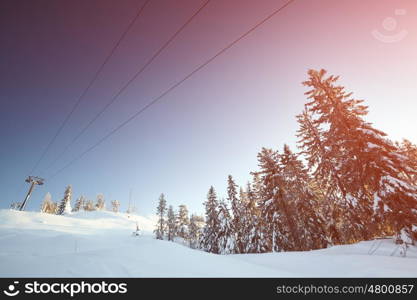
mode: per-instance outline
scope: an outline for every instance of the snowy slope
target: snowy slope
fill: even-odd
[[[305,252],[254,254],[221,256],[194,250],[172,242],[155,240],[151,234],[155,223],[155,218],[105,212],[83,212],[67,216],[59,216],[30,212],[22,212],[6,210],[0,210],[0,277],[417,277],[417,248],[409,249],[406,258],[400,257],[400,250],[389,240],[379,240],[315,251]],[[131,235],[136,227],[136,221],[145,234],[136,238]]]

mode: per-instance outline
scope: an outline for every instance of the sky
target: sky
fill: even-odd
[[[239,185],[244,185],[251,178],[250,172],[257,169],[257,154],[263,146],[280,150],[285,142],[295,149],[297,124],[295,116],[300,113],[307,101],[303,85],[308,69],[326,69],[330,74],[341,75],[340,83],[369,106],[368,120],[395,140],[408,139],[417,143],[415,120],[417,92],[417,1],[371,0],[365,1],[297,0],[206,66],[96,148],[54,177],[52,175],[128,118],[272,12],[286,2],[279,0],[246,1],[238,0],[212,0],[150,66],[126,89],[109,109],[51,166],[53,162],[80,131],[117,92],[204,2],[199,0],[150,1],[123,40],[95,83],[80,104],[33,174],[29,173],[68,114],[144,1],[134,0],[55,1],[51,0],[22,1],[4,0],[0,5],[0,208],[8,208],[12,202],[23,200],[29,186],[24,181],[28,175],[42,176],[46,180],[44,185],[37,186],[27,206],[27,210],[38,210],[47,191],[55,201],[61,200],[66,186],[72,184],[74,199],[81,195],[94,200],[98,193],[103,193],[108,204],[112,200],[119,200],[126,211],[130,196],[140,215],[154,214],[160,192],[165,193],[169,205],[186,204],[191,212],[202,213],[206,194],[212,184],[220,197],[225,197],[227,175],[231,174]]]

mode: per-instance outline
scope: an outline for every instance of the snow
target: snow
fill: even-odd
[[[380,146],[370,142],[367,143],[368,148],[372,148],[370,149],[375,148],[380,148]]]
[[[410,247],[407,252],[407,257],[401,257],[399,246],[394,244],[392,240],[376,240],[306,252],[298,252],[228,255],[217,255],[191,249],[177,243],[155,240],[152,234],[156,221],[154,216],[145,217],[104,211],[74,213],[67,216],[59,216],[41,213],[0,210],[0,277],[417,277],[417,247]],[[136,221],[143,234],[137,237],[131,236],[136,228]]]

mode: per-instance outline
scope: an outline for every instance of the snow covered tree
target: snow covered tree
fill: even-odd
[[[177,234],[177,217],[175,212],[172,206],[170,205],[168,209],[167,216],[167,235],[168,241],[174,241],[175,238]]]
[[[235,253],[244,253],[245,244],[244,237],[244,230],[246,225],[244,218],[244,210],[243,199],[239,199],[237,196],[237,186],[233,179],[234,178],[229,174],[227,181],[227,200],[231,206],[232,222],[233,230],[235,233]],[[241,195],[244,196],[242,191]]]
[[[309,188],[310,182],[310,178],[306,169],[303,164],[291,150],[285,144],[283,153],[263,148],[258,156],[260,171],[256,174],[261,176],[263,182],[260,193],[262,199],[259,204],[261,213],[264,218],[265,232],[260,232],[258,236],[262,250],[282,251],[307,250],[322,248],[327,246],[327,237],[320,211],[317,198],[313,191]],[[269,242],[265,243],[264,238],[268,238]]]
[[[84,204],[83,209],[86,211],[93,211],[95,210],[95,206],[93,201],[91,200],[86,200],[88,201],[84,201]]]
[[[315,71],[310,69],[308,80],[303,84],[312,89],[305,93],[310,101],[305,106],[305,112],[298,117],[300,127],[299,131],[300,143],[316,182],[325,190],[325,200],[329,209],[326,223],[330,223],[330,231],[333,243],[353,242],[391,231],[398,234],[402,231],[411,232],[413,224],[417,224],[417,214],[415,210],[417,203],[417,189],[410,179],[415,172],[410,166],[410,161],[404,156],[399,154],[399,150],[391,141],[386,138],[386,134],[374,128],[371,123],[365,122],[363,117],[367,115],[367,107],[363,105],[363,100],[352,99],[352,94],[345,92],[344,87],[337,85],[338,76],[326,76],[326,70]]]
[[[11,202],[10,209],[13,210],[20,210],[21,205],[22,207],[22,202],[13,202],[12,204]]]
[[[50,213],[55,214],[56,206],[52,200],[52,197],[50,193],[48,191],[45,196],[42,202],[41,208],[41,212],[46,213]]]
[[[178,226],[178,233],[177,231],[178,236],[186,240],[188,239],[189,230],[189,226],[190,222],[188,214],[188,210],[186,206],[187,205],[180,205],[179,207],[178,218],[178,222],[177,220]]]
[[[262,228],[263,226],[262,219],[258,205],[258,199],[256,193],[252,188],[251,184],[248,181],[247,187],[245,192],[247,200],[245,204],[245,223],[244,244],[245,246],[244,253],[261,253],[266,252],[266,248]]]
[[[201,237],[203,233],[204,223],[204,218],[201,216],[197,216],[199,215],[192,214],[190,218],[189,231],[188,239],[190,248],[194,249],[199,248],[200,240]]]
[[[71,212],[71,203],[70,205],[72,194],[72,188],[70,184],[66,189],[64,195],[64,197],[61,202],[57,209],[57,210],[56,214],[59,215],[70,214]]]
[[[219,254],[219,243],[218,239],[219,227],[218,210],[217,212],[218,204],[217,196],[213,186],[211,186],[207,195],[207,201],[203,204],[205,204],[205,211],[206,217],[201,244],[201,248],[207,252],[216,253],[214,254]]]
[[[289,247],[294,250],[309,250],[323,248],[327,247],[327,238],[324,226],[324,222],[319,207],[317,198],[310,186],[310,177],[302,162],[298,158],[297,154],[294,154],[287,145],[284,145],[283,153],[279,154],[280,172],[280,177],[279,186],[285,199],[286,206],[281,206],[291,217],[287,221],[290,233],[296,236],[296,238],[292,237],[293,245]]]
[[[73,212],[77,212],[83,209],[84,207],[85,201],[85,197],[83,196],[81,196],[76,200],[75,205],[72,211]]]
[[[95,204],[96,210],[105,210],[105,202],[104,195],[102,194],[98,194],[96,200],[96,206]]]
[[[159,198],[159,203],[157,209],[157,214],[158,218],[157,227],[155,231],[154,231],[157,239],[163,240],[165,235],[166,229],[166,223],[165,216],[167,209],[167,205],[164,194],[161,194]]]
[[[248,198],[246,209],[247,219],[248,224],[247,231],[245,235],[245,244],[246,246],[245,253],[264,253],[272,250],[271,241],[269,233],[270,226],[268,225],[267,220],[262,214],[263,192],[263,181],[259,173],[255,172],[252,172],[253,177],[252,184],[248,184],[246,193]]]
[[[277,243],[277,238],[276,238],[278,229],[277,226],[279,210],[279,206],[275,198],[276,185],[274,179],[279,173],[277,153],[271,149],[262,148],[260,153],[258,155],[258,164],[260,168],[259,172],[252,173],[259,177],[262,183],[258,191],[258,197],[260,198],[259,205],[260,213],[263,217],[263,224],[265,225],[262,229],[265,240],[266,252],[275,251],[279,251],[279,247]]]
[[[218,241],[219,245],[218,246],[220,254],[229,254],[234,253],[235,249],[235,233],[233,229],[232,220],[227,205],[224,200],[219,201],[218,214],[219,227],[217,237],[218,235]]]
[[[120,202],[117,200],[113,200],[112,202],[111,200],[112,210],[113,212],[118,213],[119,211],[120,206]]]
[[[413,144],[413,143],[406,139],[405,139],[400,143],[396,143],[396,147],[399,149],[399,154],[407,158],[408,162],[408,167],[412,170],[417,170],[417,145]],[[407,174],[414,185],[417,185],[417,176],[414,172],[410,172],[410,174]]]

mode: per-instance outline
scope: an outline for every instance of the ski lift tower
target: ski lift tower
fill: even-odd
[[[31,184],[28,192],[23,203],[22,204],[20,208],[20,211],[23,211],[32,193],[35,186],[36,185],[43,185],[44,183],[44,179],[41,178],[36,176],[30,176],[24,181]]]

